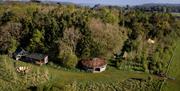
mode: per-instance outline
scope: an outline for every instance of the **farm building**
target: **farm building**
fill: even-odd
[[[13,56],[15,60],[19,60],[31,63],[34,63],[40,65],[48,63],[48,56],[43,54],[37,53],[29,53],[26,51],[22,49],[17,49],[13,54]]]
[[[105,71],[107,64],[105,60],[106,59],[98,58],[93,58],[91,59],[85,59],[80,61],[80,66],[81,64],[82,68],[86,70],[94,73],[98,73],[104,71]]]
[[[15,58],[15,60],[19,60],[24,56],[28,55],[29,53],[23,49],[21,48],[20,48],[16,49],[16,50],[13,54],[13,58]]]
[[[34,62],[35,64],[39,64],[40,65],[48,63],[48,56],[43,54],[37,53],[34,53],[27,55],[25,58],[26,61]]]

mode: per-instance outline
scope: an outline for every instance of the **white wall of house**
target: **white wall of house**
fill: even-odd
[[[106,65],[99,67],[94,68],[90,68],[84,67],[87,71],[94,73],[99,73],[105,71],[106,69],[107,63]],[[99,70],[96,70],[97,69]]]
[[[100,68],[100,72],[105,71],[107,65],[105,65]]]
[[[21,59],[21,55],[18,55],[14,58],[17,60]]]
[[[106,66],[108,65],[103,65],[105,66],[97,67],[101,70],[97,71],[95,70],[96,68],[94,68],[92,72],[94,73],[98,73],[102,72],[106,70]]]
[[[47,56],[44,58],[44,62],[45,64],[48,63],[48,56]]]

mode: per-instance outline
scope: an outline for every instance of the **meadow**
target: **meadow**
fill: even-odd
[[[67,70],[60,68],[58,69],[53,67],[49,65],[39,66],[33,64],[25,63],[20,61],[16,61],[12,59],[5,55],[1,55],[0,58],[1,65],[0,86],[1,90],[6,91],[4,90],[13,91],[28,91],[79,91],[90,91],[88,90],[94,91],[105,90],[112,91],[116,90],[121,91],[133,90],[137,90],[139,89],[149,91],[154,90],[158,90],[160,85],[162,81],[156,76],[154,75],[150,75],[146,73],[142,73],[123,71],[118,70],[115,68],[109,66],[107,70],[107,71],[98,74],[94,74],[81,71],[75,71]],[[24,66],[28,67],[32,70],[31,71],[27,73],[18,73],[15,69],[19,66]]]
[[[180,42],[178,39],[177,44],[177,49],[175,51],[175,55],[173,59],[173,61],[170,67],[170,69],[168,75],[171,77],[175,78],[175,80],[167,80],[165,86],[163,87],[165,87],[164,91],[179,91],[180,87],[179,85],[180,83],[180,69],[179,71],[180,67],[179,64],[180,66]]]

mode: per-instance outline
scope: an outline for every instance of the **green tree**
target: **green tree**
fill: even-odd
[[[44,45],[43,42],[44,36],[43,38],[43,33],[37,29],[35,29],[31,39],[30,38],[30,43],[27,49],[30,51],[34,52],[35,51],[41,51],[39,50],[43,49]]]
[[[11,37],[10,44],[8,49],[8,53],[12,54],[12,53],[16,51],[14,50],[16,50],[19,43],[18,43],[16,39],[12,38]]]
[[[72,52],[69,52],[67,51],[60,54],[60,60],[63,66],[70,68],[75,68],[78,62],[78,59],[76,55]]]

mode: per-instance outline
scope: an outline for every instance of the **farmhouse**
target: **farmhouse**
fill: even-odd
[[[31,63],[34,63],[40,65],[48,63],[48,55],[46,55],[38,53],[30,53],[22,49],[17,49],[13,54],[13,56],[15,60],[19,60]]]
[[[48,63],[48,56],[43,54],[37,53],[34,53],[27,55],[25,58],[26,61],[34,62],[35,64],[39,64],[40,65]]]
[[[98,73],[104,71],[105,71],[107,64],[105,60],[106,59],[98,58],[93,58],[91,59],[85,59],[80,61],[80,63],[82,67],[82,68],[86,70],[94,73]]]

